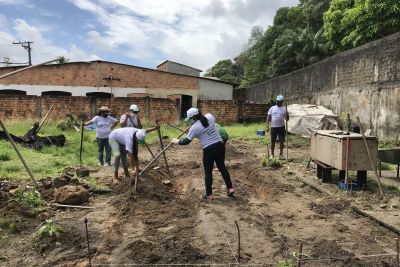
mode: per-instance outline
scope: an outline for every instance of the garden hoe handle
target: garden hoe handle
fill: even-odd
[[[79,153],[80,161],[80,166],[82,166],[82,158],[83,142],[83,138],[84,126],[84,122],[82,117],[81,122],[81,128],[80,143],[80,155]]]
[[[285,126],[286,134],[286,160],[288,160],[288,122],[286,118],[285,117],[285,122],[286,126],[285,124],[286,128]],[[286,109],[286,115],[288,114],[287,103],[287,101],[285,101]]]
[[[14,141],[11,137],[2,121],[0,120],[0,124],[7,138],[13,147],[18,156],[23,164],[31,179],[36,189],[40,191],[39,186],[33,175],[31,171],[27,165],[24,159],[20,153]]]
[[[160,145],[162,151],[164,150],[164,146],[161,133],[159,122],[160,121],[156,120],[156,126],[158,126],[157,132],[158,134]],[[170,177],[171,175],[167,159],[165,152],[163,152],[163,155],[167,171],[169,175]]]
[[[380,195],[383,199],[384,195],[384,193],[382,187],[381,181],[379,176],[377,172],[377,169],[371,154],[366,140],[363,128],[360,121],[359,117],[357,117],[357,121],[361,131],[362,136],[366,150],[367,150],[368,156],[370,160],[371,166],[372,166],[376,177],[378,182],[379,189]]]
[[[135,176],[134,183],[134,191],[136,194],[138,182],[138,178],[150,167],[152,163],[160,157],[173,143],[169,143],[166,147],[155,156],[147,165],[139,174]],[[191,125],[187,128],[187,129],[182,132],[177,138],[179,139],[181,137],[190,129]]]

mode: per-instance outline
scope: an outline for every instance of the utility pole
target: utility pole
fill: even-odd
[[[32,64],[31,55],[31,50],[32,52],[31,44],[34,42],[29,41],[25,41],[23,42],[13,42],[13,44],[21,44],[22,47],[26,50],[27,50],[29,59],[29,66],[33,65]]]

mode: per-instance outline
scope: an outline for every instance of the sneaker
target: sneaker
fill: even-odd
[[[209,196],[205,195],[203,197],[204,200],[213,200],[214,198],[214,196],[212,195],[207,195]]]
[[[286,159],[283,155],[279,155],[279,160],[285,160]]]
[[[99,162],[98,164],[97,162],[97,166],[102,166],[103,164]]]
[[[109,167],[110,165],[110,163],[106,163],[105,162],[104,167]]]
[[[232,197],[235,192],[235,189],[233,188],[229,188],[228,191],[227,195],[231,197],[231,195]]]

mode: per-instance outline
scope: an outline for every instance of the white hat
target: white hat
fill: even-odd
[[[278,101],[283,101],[284,99],[285,98],[281,95],[278,95],[276,99]]]
[[[129,109],[132,111],[137,112],[139,111],[139,107],[135,104],[132,104]]]
[[[145,139],[146,131],[145,129],[139,129],[136,133],[136,138],[139,140],[143,141]]]
[[[199,114],[199,110],[196,108],[189,108],[191,109],[187,110],[187,116],[185,120],[186,122],[188,121],[194,116],[198,114]]]

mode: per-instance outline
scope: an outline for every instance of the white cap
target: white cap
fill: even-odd
[[[129,109],[132,111],[137,112],[139,111],[139,107],[135,104],[132,104]]]
[[[192,117],[198,114],[199,114],[199,110],[196,108],[189,108],[191,109],[187,110],[187,116],[185,120],[185,121],[189,121]]]
[[[281,95],[278,95],[276,99],[278,101],[283,101],[284,99],[285,98]]]
[[[137,139],[142,141],[143,140],[145,139],[146,132],[147,131],[143,129],[139,129],[136,133],[136,137]]]

